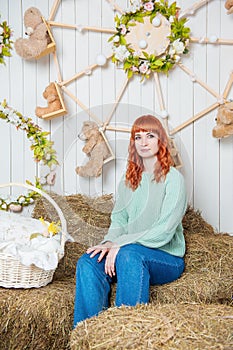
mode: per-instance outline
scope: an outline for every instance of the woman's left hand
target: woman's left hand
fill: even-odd
[[[120,249],[120,247],[113,245],[110,249],[106,257],[105,266],[105,273],[109,275],[111,277],[115,276],[115,263],[116,257]]]

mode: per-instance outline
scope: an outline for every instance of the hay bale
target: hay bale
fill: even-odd
[[[91,197],[79,194],[66,196],[62,196],[54,193],[49,193],[50,195],[60,207],[67,222],[67,227],[68,231],[75,240],[80,243],[87,246],[92,246],[99,243],[107,232],[110,222],[110,217],[113,206],[113,198],[111,194],[97,197]],[[54,207],[44,198],[40,198],[36,201],[32,216],[36,218],[42,217],[49,221],[54,221],[59,219]]]
[[[97,317],[92,318],[78,324],[71,334],[70,350],[79,350],[96,349],[100,350],[125,349],[136,349],[145,350],[152,349],[175,350],[200,349],[204,350],[215,349],[222,349],[229,350],[233,348],[233,308],[225,305],[213,305],[182,304],[178,305],[139,305],[136,307],[130,307],[112,308],[102,313]]]
[[[69,338],[73,323],[73,311],[75,287],[74,275],[78,258],[86,251],[86,247],[78,243],[67,242],[65,246],[65,255],[60,261],[53,278],[53,282],[43,288],[35,289],[10,289],[0,288],[0,331],[1,335],[0,340],[0,350],[21,350],[25,349],[30,350],[40,349],[57,350],[69,349]]]
[[[204,234],[213,234],[215,231],[213,227],[204,220],[199,210],[196,210],[189,205],[183,218],[182,222],[185,234],[191,234],[195,233]]]
[[[68,278],[63,281],[56,281],[42,288],[36,289],[18,290],[0,288],[0,331],[1,335],[0,340],[0,349],[3,350],[33,350],[37,349],[62,350],[68,349],[69,338],[72,327],[74,295],[74,286],[73,277],[70,281]]]
[[[232,301],[233,289],[233,237],[221,234],[210,234],[202,235],[195,233],[191,235],[186,235],[187,252],[185,258],[185,271],[179,279],[171,283],[163,285],[151,287],[151,298],[152,302],[167,303],[193,302],[216,303],[229,303]]]
[[[65,247],[65,252],[64,257],[60,260],[57,268],[54,274],[53,280],[62,280],[65,278],[70,277],[74,277],[75,275],[76,269],[76,265],[79,258],[82,255],[86,252],[87,247],[77,242],[66,242]]]

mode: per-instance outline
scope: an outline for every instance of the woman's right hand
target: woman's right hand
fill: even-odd
[[[103,259],[105,255],[107,255],[113,244],[113,242],[108,241],[102,244],[91,247],[86,250],[87,254],[90,254],[90,258],[92,258],[99,253],[100,253],[98,260],[99,263],[102,259]]]

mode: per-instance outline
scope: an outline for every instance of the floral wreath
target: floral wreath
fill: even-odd
[[[176,5],[176,1],[169,6],[167,0],[154,1],[156,0],[131,0],[131,5],[120,18],[116,15],[115,20],[117,33],[108,40],[113,42],[113,55],[112,60],[115,64],[123,66],[123,68],[127,74],[128,78],[131,78],[134,74],[149,78],[152,72],[167,73],[180,59],[180,54],[188,54],[188,49],[190,28],[186,27],[185,28],[186,18],[178,19],[179,9]],[[149,54],[145,51],[142,51],[140,55],[132,48],[125,38],[126,34],[130,32],[129,28],[136,25],[136,22],[144,23],[144,17],[149,17],[152,24],[156,23],[156,16],[159,14],[166,18],[169,22],[171,26],[171,34],[168,38],[170,42],[164,53],[158,56],[154,54]]]
[[[18,129],[16,130],[20,129],[26,132],[27,136],[31,143],[30,149],[33,151],[34,157],[34,161],[41,162],[51,168],[52,165],[58,165],[58,163],[56,155],[56,151],[52,148],[54,142],[47,139],[47,137],[50,133],[44,131],[37,125],[32,122],[32,119],[24,116],[20,113],[13,109],[8,106],[5,100],[0,103],[0,119],[2,119],[9,123],[13,124]],[[41,195],[34,191],[30,191],[27,195],[20,195],[15,201],[8,202],[0,197],[0,210],[4,210],[21,211],[23,206],[27,206],[33,203],[36,198]],[[40,189],[42,189],[42,185],[40,182],[39,178],[36,178],[35,186]],[[28,180],[27,183],[32,185]]]
[[[12,32],[6,21],[2,21],[4,22],[0,23],[0,64],[5,64],[5,61],[4,56],[8,57],[12,56],[10,52],[12,48],[12,44],[13,42],[14,41],[10,40],[12,33]]]

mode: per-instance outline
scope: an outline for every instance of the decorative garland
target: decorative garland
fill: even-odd
[[[18,131],[18,128],[26,132],[27,136],[31,143],[30,149],[33,151],[34,157],[35,162],[41,162],[49,167],[53,165],[57,165],[58,163],[56,155],[56,151],[52,147],[54,143],[46,138],[50,133],[44,131],[37,125],[32,122],[32,119],[24,116],[15,110],[7,106],[6,100],[0,103],[0,119],[2,119],[9,123],[14,124]],[[0,210],[11,210],[16,212],[20,212],[23,206],[27,206],[33,203],[36,198],[41,195],[34,191],[30,191],[27,195],[21,195],[14,201],[8,202],[0,197]],[[35,186],[40,189],[42,188],[39,178],[36,178]],[[27,184],[31,184],[28,180]]]
[[[10,51],[12,50],[12,45],[10,45],[14,42],[11,40],[10,40],[12,33],[12,32],[6,21],[2,21],[4,22],[0,23],[0,64],[5,64],[5,60],[4,57],[10,57],[11,55]]]
[[[131,78],[134,74],[149,78],[151,73],[156,72],[162,72],[167,74],[170,69],[180,60],[180,54],[188,54],[188,49],[190,28],[186,27],[185,28],[186,18],[178,19],[179,9],[176,5],[176,1],[169,6],[167,0],[154,1],[156,0],[132,0],[131,5],[121,17],[116,16],[115,19],[116,29],[117,33],[108,40],[113,42],[113,55],[112,60],[115,64],[123,66],[123,68],[127,74],[128,78]],[[149,17],[151,23],[157,28],[160,24],[159,16],[162,16],[166,18],[170,24],[171,28],[171,34],[168,38],[170,42],[164,53],[158,56],[155,54],[149,54],[145,51],[137,52],[133,49],[127,41],[126,35],[130,32],[130,27],[134,26],[138,23],[144,23],[144,18]]]

